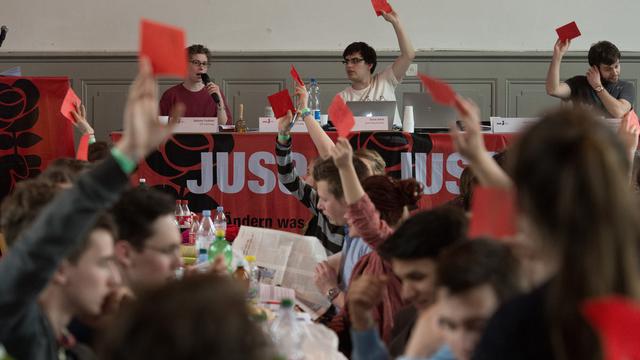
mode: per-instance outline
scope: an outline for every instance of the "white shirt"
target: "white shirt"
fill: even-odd
[[[391,65],[382,72],[374,75],[369,85],[365,89],[357,90],[350,86],[339,93],[345,102],[352,101],[396,101],[395,90],[399,83],[394,74]],[[396,104],[393,124],[399,127],[402,126],[397,106]]]

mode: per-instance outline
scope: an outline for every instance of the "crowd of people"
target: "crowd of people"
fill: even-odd
[[[506,151],[493,158],[485,149],[478,106],[458,96],[456,106],[464,131],[451,127],[455,148],[469,163],[462,175],[460,198],[427,210],[418,207],[424,186],[414,179],[397,180],[386,175],[384,159],[373,150],[353,150],[347,138],[330,139],[309,110],[307,88],[296,85],[297,107],[319,155],[304,174],[298,174],[292,158],[291,112],[279,119],[275,146],[278,180],[310,213],[311,219],[303,233],[317,237],[329,256],[315,267],[315,286],[333,305],[319,321],[337,334],[340,352],[351,359],[594,359],[605,359],[605,341],[583,313],[584,302],[616,294],[633,301],[640,299],[638,183],[632,170],[640,129],[632,115],[636,96],[633,84],[620,80],[620,52],[611,42],[601,41],[590,47],[587,74],[560,81],[560,65],[571,41],[557,40],[545,85],[549,95],[572,101],[573,106],[547,110],[538,122],[526,129]],[[181,234],[174,220],[174,198],[151,187],[130,187],[129,179],[137,164],[169,137],[176,120],[183,116],[216,116],[222,124],[234,122],[225,97],[217,83],[205,81],[211,54],[203,45],[188,47],[189,71],[185,80],[159,96],[150,63],[143,57],[123,110],[123,137],[113,146],[91,139],[90,161],[58,159],[37,177],[20,182],[1,205],[0,225],[7,247],[0,258],[0,343],[14,359],[277,359],[279,352],[266,332],[250,317],[244,289],[215,263],[207,273],[189,273],[179,280]],[[397,35],[400,53],[392,65],[376,74],[376,51],[364,42],[351,43],[343,52],[343,62],[351,85],[339,94],[347,101],[395,101],[395,90],[416,54],[396,12],[382,13]],[[517,202],[517,235],[507,239],[468,238],[473,190],[477,185],[514,191]],[[72,112],[81,131],[92,136],[83,105]],[[617,134],[599,120],[601,115],[622,118]],[[157,116],[168,115],[175,120],[162,125]],[[393,125],[402,126],[397,109]]]

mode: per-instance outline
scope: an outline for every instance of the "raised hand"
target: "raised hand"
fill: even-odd
[[[336,143],[334,147],[330,150],[330,154],[335,164],[338,169],[342,169],[346,168],[352,164],[353,150],[351,146],[348,141],[344,138],[339,138]]]
[[[602,87],[601,78],[601,76],[598,67],[594,65],[589,68],[586,74],[587,79],[590,85],[594,90],[600,87]]]
[[[308,107],[308,92],[305,86],[297,85],[296,84],[295,95],[298,96],[297,106],[297,109],[303,109]]]
[[[555,44],[554,47],[554,56],[559,57],[563,57],[566,53],[571,43],[571,40],[564,40],[558,39]]]
[[[481,131],[480,118],[480,111],[477,105],[471,101],[458,97],[457,102],[461,108],[458,113],[464,126],[464,132],[460,131],[454,123],[450,129],[450,133],[453,139],[455,149],[463,156],[470,160],[476,159],[482,155],[486,150]]]
[[[94,130],[91,126],[87,120],[86,115],[86,110],[84,105],[77,103],[75,106],[75,110],[71,110],[71,114],[73,118],[73,125],[80,130],[84,134],[94,135]]]

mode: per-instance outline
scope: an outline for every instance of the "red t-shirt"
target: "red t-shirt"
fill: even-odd
[[[160,100],[160,115],[164,116],[168,116],[175,103],[182,102],[186,107],[184,117],[217,117],[218,107],[205,87],[198,92],[193,92],[185,88],[182,84],[178,84],[165,91]],[[227,114],[227,124],[233,124],[232,116],[226,100],[222,92],[222,99],[225,105],[225,110]]]

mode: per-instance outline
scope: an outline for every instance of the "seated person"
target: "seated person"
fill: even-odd
[[[563,82],[560,81],[560,64],[570,45],[570,40],[558,40],[554,47],[552,60],[550,64],[546,81],[546,90],[549,95],[565,100],[571,100],[575,103],[585,104],[595,109],[599,115],[611,118],[621,118],[632,109],[635,102],[635,86],[630,82],[620,80],[620,52],[616,46],[609,41],[601,41],[590,47],[588,55],[589,68],[586,75],[575,76]]]
[[[69,301],[71,296],[79,296],[91,303],[85,310],[99,312],[103,300],[102,295],[111,283],[117,283],[119,278],[111,266],[113,236],[107,231],[91,231],[102,212],[112,205],[129,183],[129,175],[135,168],[136,164],[163,142],[172,132],[173,123],[167,126],[158,123],[157,84],[153,76],[150,61],[142,58],[139,73],[131,87],[124,112],[124,135],[111,151],[111,156],[94,168],[79,176],[75,184],[51,200],[32,221],[30,226],[14,233],[5,232],[5,237],[16,236],[15,244],[0,263],[0,341],[11,355],[19,359],[34,359],[55,360],[62,356],[67,324],[80,306]],[[172,113],[172,118],[179,119],[184,109],[179,103]],[[100,270],[80,271],[86,266],[98,266]],[[63,309],[59,314],[47,310],[59,306]],[[73,264],[74,254],[78,254],[77,263]],[[71,294],[73,288],[81,293]],[[82,285],[75,289],[74,284]]]
[[[190,45],[186,50],[189,57],[189,63],[187,76],[182,83],[174,86],[165,91],[162,96],[160,102],[160,115],[166,116],[170,114],[171,109],[178,103],[182,103],[186,106],[185,117],[217,117],[219,125],[229,124],[233,124],[233,119],[226,100],[219,86],[212,82],[204,84],[202,80],[201,74],[206,73],[209,68],[210,60],[210,51],[202,45]],[[213,99],[213,95],[217,96],[218,102]]]

